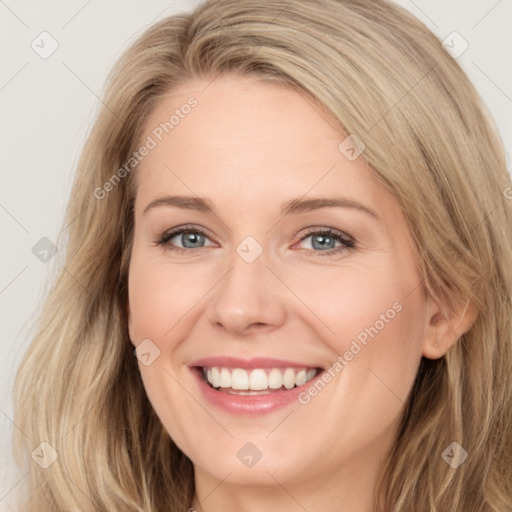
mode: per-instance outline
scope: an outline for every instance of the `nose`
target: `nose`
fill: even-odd
[[[248,263],[234,251],[230,261],[230,269],[212,291],[212,298],[208,305],[208,318],[211,324],[217,329],[221,328],[227,333],[238,337],[252,333],[267,333],[279,327],[284,323],[286,316],[286,289],[266,266],[265,251],[255,261]]]

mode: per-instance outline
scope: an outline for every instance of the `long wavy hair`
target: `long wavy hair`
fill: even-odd
[[[471,301],[479,312],[474,324],[443,357],[432,361],[423,357],[394,442],[375,491],[383,512],[511,512],[512,506],[512,193],[502,145],[494,124],[474,88],[458,64],[424,25],[403,9],[385,0],[211,0],[198,6],[193,12],[168,17],[148,28],[122,55],[108,77],[102,104],[79,161],[58,247],[64,256],[38,318],[33,341],[19,369],[15,385],[15,422],[24,434],[16,430],[15,445],[19,463],[30,466],[23,510],[45,512],[72,511],[185,511],[191,506],[194,489],[193,465],[166,433],[146,395],[127,332],[127,279],[132,242],[136,167],[99,200],[93,192],[104,185],[140,146],[142,126],[160,100],[176,86],[196,77],[210,80],[224,73],[252,76],[305,92],[337,120],[341,133],[356,135],[367,146],[363,154],[379,181],[393,193],[406,218],[424,279],[419,285],[444,305],[447,315]],[[45,470],[31,460],[30,453],[43,440],[59,453],[57,459]],[[468,451],[468,458],[456,470],[444,461],[441,453],[454,441]]]

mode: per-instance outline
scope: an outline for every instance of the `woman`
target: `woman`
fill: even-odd
[[[16,422],[29,438],[18,437],[19,453],[32,456],[26,509],[39,511],[296,510],[502,512],[512,509],[511,429],[512,411],[512,214],[503,147],[479,97],[457,63],[425,27],[402,9],[384,1],[342,0],[278,2],[212,0],[187,15],[173,16],[154,25],[123,55],[112,72],[101,111],[83,152],[67,212],[68,235],[66,260],[41,317],[38,334],[19,371],[16,388]]]

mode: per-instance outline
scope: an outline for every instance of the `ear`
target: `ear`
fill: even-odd
[[[465,306],[456,311],[447,311],[440,302],[428,295],[427,302],[427,308],[425,336],[423,346],[422,355],[429,359],[437,359],[445,355],[461,336],[470,329],[476,319],[478,312],[476,307],[469,299]]]
[[[133,323],[131,312],[130,308],[129,301],[127,301],[126,306],[127,315],[127,319],[129,335],[131,343],[135,346],[135,339]]]

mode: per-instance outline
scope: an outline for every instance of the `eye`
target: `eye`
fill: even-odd
[[[317,256],[329,256],[355,247],[355,240],[350,236],[340,231],[335,230],[331,228],[312,228],[302,237],[301,237],[299,242],[303,242],[308,239],[311,239],[310,245],[311,249],[307,248],[305,249],[312,250]]]
[[[336,254],[355,247],[355,240],[349,235],[331,228],[311,228],[308,232],[298,240],[301,243],[308,239],[312,239],[310,243],[311,248],[304,248],[319,256],[327,256]],[[156,245],[165,245],[170,250],[180,253],[184,253],[194,249],[201,249],[207,246],[205,242],[210,240],[204,230],[195,226],[186,225],[172,229],[163,233],[155,242]]]
[[[156,241],[156,245],[166,245],[171,250],[179,252],[187,252],[188,249],[199,249],[203,248],[206,240],[209,240],[205,232],[200,228],[193,226],[182,226],[173,229],[162,234],[160,238]],[[181,246],[177,246],[176,242],[183,244]],[[173,242],[173,238],[177,240]]]

